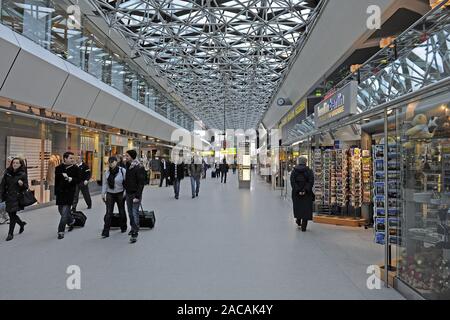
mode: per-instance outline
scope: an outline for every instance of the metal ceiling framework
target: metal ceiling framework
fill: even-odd
[[[304,42],[323,4],[322,0],[185,0],[90,0],[99,14],[106,20],[110,27],[121,32],[128,41],[133,51],[144,58],[148,64],[156,69],[157,75],[166,79],[170,87],[181,96],[188,109],[199,118],[210,128],[224,128],[222,113],[225,107],[227,113],[225,126],[229,129],[253,129],[257,126],[268,107],[272,97],[285,75],[290,62]]]

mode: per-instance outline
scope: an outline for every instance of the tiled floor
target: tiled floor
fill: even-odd
[[[294,223],[289,203],[280,198],[279,192],[272,191],[266,183],[256,177],[252,190],[238,190],[237,177],[230,174],[227,185],[211,179],[207,179],[202,181],[200,197],[191,200],[189,180],[183,181],[180,200],[174,200],[171,188],[146,187],[143,207],[154,209],[157,215],[157,227],[153,230],[141,231],[137,244],[129,244],[127,235],[113,230],[109,239],[100,239],[104,207],[100,197],[94,197],[94,209],[84,212],[88,214],[87,227],[66,234],[65,240],[56,240],[56,232],[59,216],[55,207],[25,212],[20,216],[28,223],[24,234],[15,236],[14,241],[6,242],[7,225],[0,226],[0,299],[252,299],[402,299],[394,289],[369,290],[366,286],[367,276],[366,270],[369,265],[381,262],[383,258],[383,248],[373,243],[371,230],[356,229],[312,224],[308,232],[300,232]],[[81,269],[81,290],[67,290],[67,267],[75,264]]]

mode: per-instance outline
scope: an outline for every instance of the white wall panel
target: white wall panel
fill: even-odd
[[[54,104],[63,85],[68,75],[67,71],[47,62],[39,57],[24,50],[21,50],[0,92],[0,95],[24,103],[49,108]]]
[[[66,81],[54,105],[52,110],[70,114],[79,117],[86,118],[94,103],[100,91],[98,88],[72,75],[70,75]]]
[[[9,71],[20,49],[17,40],[14,35],[15,33],[8,28],[0,24],[0,89],[4,82]]]
[[[101,91],[96,100],[89,113],[86,117],[90,120],[104,124],[111,125],[114,117],[118,109],[122,102],[118,99],[111,95],[102,91]]]
[[[113,119],[112,124],[114,126],[118,128],[124,129],[132,131],[131,123],[133,121],[137,111],[136,109],[126,103],[122,103],[119,108]]]

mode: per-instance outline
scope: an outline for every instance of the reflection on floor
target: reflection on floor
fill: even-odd
[[[0,226],[0,280],[1,284],[0,299],[49,299],[235,299],[402,299],[393,289],[369,290],[366,285],[368,266],[382,261],[384,249],[372,242],[372,231],[312,224],[308,232],[302,233],[295,226],[289,204],[259,178],[255,179],[252,190],[238,190],[237,176],[230,174],[226,185],[215,179],[211,179],[202,180],[200,197],[192,200],[188,178],[182,182],[180,200],[175,200],[171,188],[146,187],[143,207],[154,209],[157,215],[157,225],[154,230],[142,231],[136,244],[129,244],[127,235],[113,230],[109,239],[100,239],[104,206],[99,196],[95,197],[93,209],[84,211],[88,216],[87,227],[66,234],[65,240],[56,240],[56,233],[59,216],[55,207],[46,208],[22,213],[22,217],[28,224],[24,234],[15,236],[12,242],[4,242],[7,232],[7,225]],[[66,272],[69,265],[78,265],[81,271],[81,290],[68,290],[66,284],[69,276]]]

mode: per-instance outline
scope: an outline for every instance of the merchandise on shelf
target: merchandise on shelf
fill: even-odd
[[[361,149],[357,148],[352,148],[354,149],[350,149],[349,158],[349,163],[350,185],[349,183],[350,190],[349,195],[350,205],[354,208],[360,208],[362,204],[362,183],[361,176],[362,178],[361,171]]]
[[[372,159],[369,150],[363,150],[362,153],[362,160],[361,158],[362,166],[362,185],[363,185],[362,189],[363,195],[362,202],[365,204],[370,204],[372,201]]]
[[[348,202],[349,193],[348,188],[348,169],[347,150],[336,150],[336,189],[337,187],[336,194],[336,202],[337,206],[342,207],[346,207]]]
[[[388,175],[387,198],[387,202],[390,244],[402,245],[402,241],[401,234],[400,203],[400,172],[399,155],[397,151],[397,144],[390,142],[388,146],[388,154],[387,171]],[[381,244],[385,244],[386,220],[385,167],[384,166],[385,161],[384,154],[385,144],[374,145],[373,154],[374,163],[373,170],[374,170],[373,181],[374,188],[373,193],[375,228],[375,242]]]

